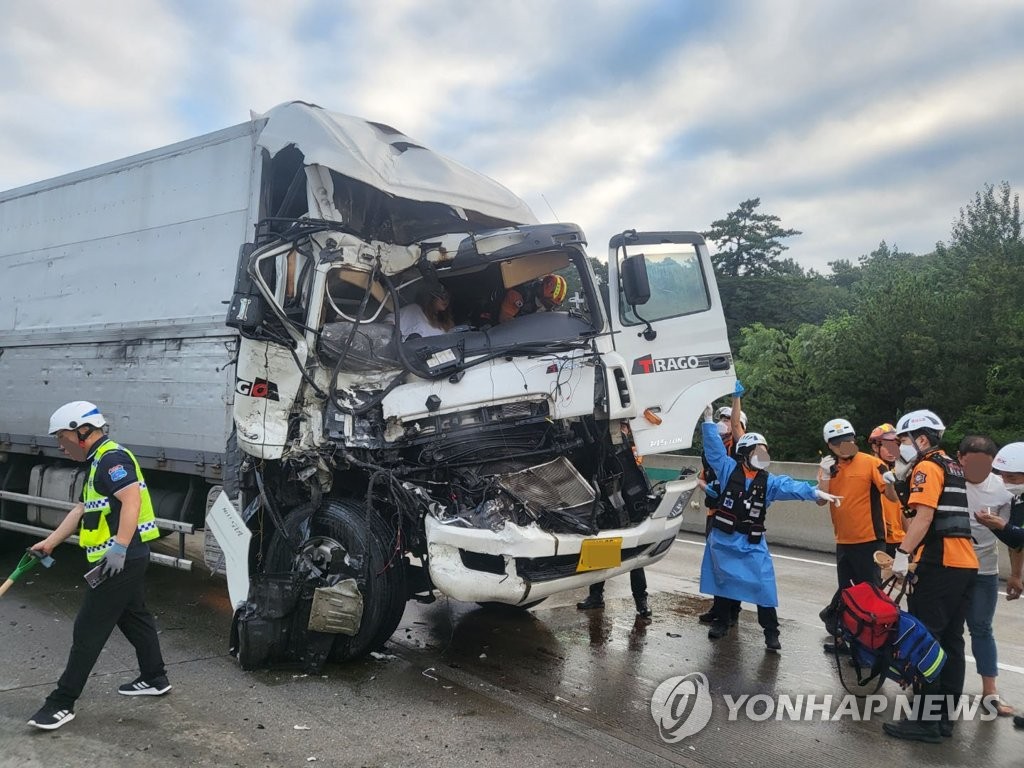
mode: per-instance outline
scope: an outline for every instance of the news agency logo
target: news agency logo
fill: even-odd
[[[906,719],[933,723],[947,718],[954,722],[995,720],[998,716],[998,696],[911,695],[899,693],[891,697],[879,694],[860,696],[845,694],[840,696],[812,694],[758,694],[722,695],[729,723],[744,720],[751,722],[778,721],[815,722],[866,721],[877,720],[898,721]],[[713,702],[706,676],[698,671],[682,676],[671,677],[657,686],[650,703],[651,714],[663,741],[674,744],[698,733],[708,725],[712,716]]]
[[[673,744],[698,733],[706,727],[712,716],[712,700],[707,679],[704,674],[696,672],[683,676],[676,676],[668,679],[660,684],[653,694],[650,707],[652,716],[659,729],[659,734],[663,741]]]

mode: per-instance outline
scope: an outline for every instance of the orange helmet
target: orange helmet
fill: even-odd
[[[895,427],[889,423],[883,423],[872,430],[867,441],[870,443],[880,442],[884,440],[898,440]]]
[[[549,274],[544,277],[541,282],[541,290],[540,294],[543,301],[550,306],[560,306],[565,300],[567,293],[567,282],[561,275]]]

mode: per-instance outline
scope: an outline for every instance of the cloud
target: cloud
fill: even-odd
[[[4,23],[0,28],[0,64],[4,72],[0,96],[5,107],[0,116],[0,136],[3,140],[0,179],[5,187],[30,181],[36,177],[82,167],[164,144],[179,133],[169,100],[179,85],[185,56],[187,31],[155,0],[140,0],[132,3],[95,2],[86,4],[6,3]]]
[[[190,0],[68,5],[12,2],[0,34],[1,96],[8,108],[0,116],[0,187],[10,187],[235,124],[284,100],[301,99],[390,124],[414,138],[506,184],[547,220],[549,203],[559,217],[582,224],[599,254],[610,235],[628,227],[704,229],[749,197],[762,197],[762,209],[803,232],[787,253],[810,267],[868,252],[883,238],[908,250],[925,251],[946,235],[957,212],[985,182],[1024,183],[1024,158],[1017,148],[1024,124],[1018,84],[1024,74],[1024,8],[1009,0],[828,4],[798,0],[699,2],[669,0],[485,3],[462,0],[364,2],[240,0],[212,4]]]

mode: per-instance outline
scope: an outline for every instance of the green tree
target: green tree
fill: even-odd
[[[782,244],[781,239],[801,234],[798,230],[781,228],[779,216],[756,212],[761,198],[753,198],[742,202],[737,209],[724,218],[713,222],[710,229],[702,234],[709,241],[715,243],[718,251],[712,258],[717,274],[730,277],[782,274],[793,274],[794,267],[802,275],[802,271],[792,260],[780,261],[779,256],[788,247]]]
[[[957,361],[961,367],[956,378],[960,381],[970,380],[969,397],[960,411],[950,415],[955,421],[948,433],[952,441],[969,432],[984,432],[1001,442],[1024,440],[1024,413],[1019,406],[1024,396],[1024,247],[1019,199],[1006,181],[997,186],[986,185],[961,212],[953,226],[949,243],[937,245],[937,254],[949,263],[968,298],[957,322],[958,334],[962,349]]]
[[[742,330],[742,341],[736,361],[737,374],[752,395],[743,401],[743,410],[747,413],[750,430],[765,434],[773,456],[779,459],[807,459],[809,447],[807,414],[803,399],[809,383],[791,356],[791,337],[781,330],[756,323]]]
[[[758,322],[769,328],[778,328],[792,335],[805,323],[820,324],[832,313],[843,311],[851,306],[853,299],[850,292],[831,283],[828,279],[816,274],[807,276],[781,275],[758,277],[719,277],[718,284],[729,332],[730,343],[736,350],[742,342],[741,329]]]

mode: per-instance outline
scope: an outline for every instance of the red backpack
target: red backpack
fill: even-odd
[[[876,650],[892,641],[893,634],[899,623],[900,611],[897,605],[888,594],[878,587],[868,582],[862,582],[841,590],[838,607],[838,619],[843,630],[856,642],[869,649]]]

